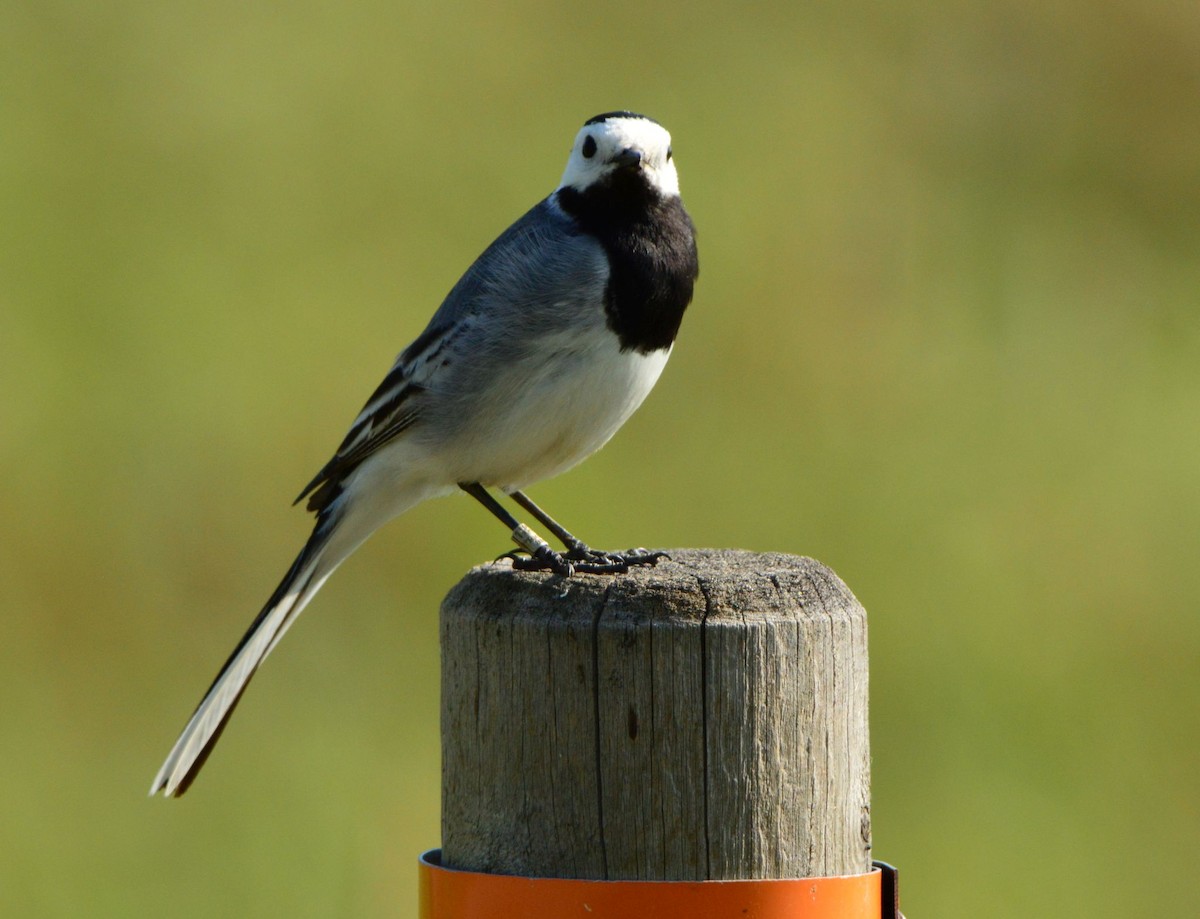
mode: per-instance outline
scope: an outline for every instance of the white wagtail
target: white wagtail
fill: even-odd
[[[458,281],[420,336],[404,351],[359,414],[339,448],[298,497],[317,517],[312,535],[203,698],[153,782],[151,794],[180,795],[188,788],[212,749],[254,672],[338,565],[381,525],[426,499],[463,489],[502,521],[525,556],[513,559],[516,567],[570,576],[573,572],[618,573],[633,564],[653,564],[662,554],[637,549],[622,554],[593,550],[552,519],[522,492],[526,486],[571,468],[605,444],[647,396],[667,361],[699,271],[693,225],[681,202],[669,133],[653,119],[622,110],[588,119],[576,137],[560,185],[491,244]],[[506,493],[565,545],[562,554],[504,509],[488,488]]]

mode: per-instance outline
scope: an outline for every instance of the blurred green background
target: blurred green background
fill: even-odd
[[[901,866],[909,916],[1183,916],[1195,909],[1192,855],[1200,845],[1200,334],[1200,5],[1159,0],[718,4],[380,4],[7,1],[0,10],[0,832],[0,914],[15,916],[412,916],[415,856],[439,842],[436,604],[466,568],[507,548],[501,529],[467,498],[427,504],[378,535],[335,577],[260,676],[194,791],[179,802],[147,801],[144,791],[186,716],[310,529],[291,499],[334,448],[361,403],[465,267],[502,228],[555,185],[577,126],[594,113],[624,106],[656,116],[673,131],[685,198],[701,233],[702,278],[672,363],[652,398],[606,451],[532,494],[595,545],[742,546],[814,555],[836,568],[871,612],[875,853]]]

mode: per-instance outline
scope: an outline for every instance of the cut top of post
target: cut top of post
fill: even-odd
[[[448,594],[442,609],[443,863],[451,867],[526,876],[666,880],[807,877],[863,873],[870,865],[866,615],[852,593],[830,569],[810,558],[725,550],[672,550],[670,559],[617,576],[556,576],[515,571],[505,562],[475,568]]]

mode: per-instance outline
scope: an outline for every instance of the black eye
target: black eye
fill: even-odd
[[[672,147],[669,145],[666,155],[666,160],[669,161],[672,159],[673,155]]]
[[[597,145],[594,139],[591,135],[586,136],[581,149],[582,155],[586,158],[591,158],[596,153]]]

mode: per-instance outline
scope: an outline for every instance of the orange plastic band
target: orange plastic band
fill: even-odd
[[[861,875],[788,880],[745,880],[686,882],[577,880],[496,875],[450,869],[440,865],[440,850],[432,850],[419,857],[419,919],[682,919],[878,919],[882,914],[880,869]]]

